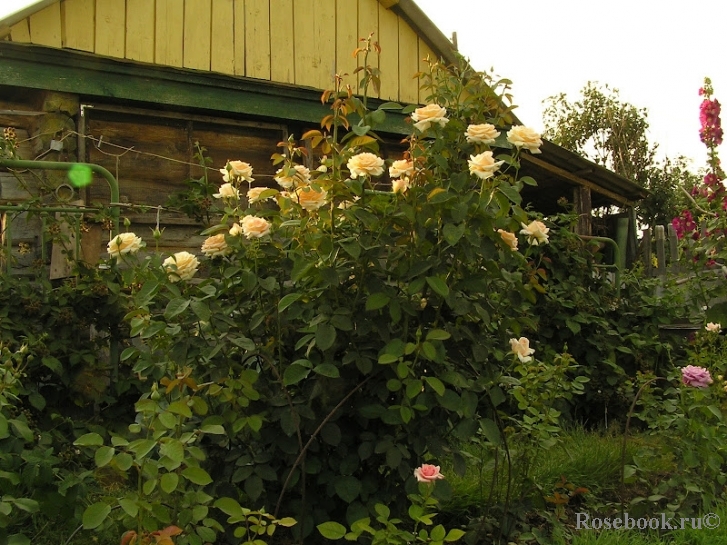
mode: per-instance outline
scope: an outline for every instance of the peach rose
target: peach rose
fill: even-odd
[[[440,466],[436,466],[429,464],[424,464],[414,470],[414,475],[419,482],[431,483],[439,479],[445,479],[444,475],[440,471]]]
[[[253,169],[250,164],[239,160],[237,161],[228,161],[225,168],[219,170],[223,175],[223,182],[230,182],[234,180],[244,180],[248,182],[253,182],[252,173]]]
[[[353,156],[348,160],[347,165],[350,172],[350,178],[353,179],[366,175],[371,176],[380,176],[384,171],[384,160],[372,153],[364,152]]]
[[[389,169],[389,174],[391,178],[398,178],[404,176],[409,177],[413,175],[414,171],[413,162],[408,160],[397,160],[392,163]]]
[[[167,273],[170,281],[174,283],[183,280],[187,281],[193,278],[198,268],[199,262],[196,256],[186,251],[182,251],[171,256],[164,260],[163,266]]]
[[[549,240],[548,233],[550,229],[541,222],[536,220],[527,225],[523,223],[521,224],[523,228],[519,233],[528,236],[528,243],[532,245],[548,244]]]
[[[507,134],[507,140],[516,147],[528,149],[531,153],[536,154],[542,153],[539,148],[543,143],[539,133],[530,128],[523,126],[513,126]]]
[[[399,178],[392,181],[392,192],[395,193],[402,193],[400,194],[406,193],[410,186],[409,178],[403,177],[404,178]]]
[[[529,363],[532,359],[531,355],[536,351],[529,347],[529,340],[525,337],[521,337],[519,340],[514,338],[510,339],[511,351],[519,358],[522,363]]]
[[[220,188],[218,193],[212,195],[217,198],[229,199],[233,198],[235,199],[239,199],[239,190],[230,183],[224,183]]]
[[[321,189],[318,191],[311,187],[300,187],[295,191],[300,206],[306,210],[310,211],[314,211],[326,204],[327,194],[325,190]]]
[[[467,142],[471,143],[492,144],[501,133],[497,131],[494,125],[490,124],[470,124],[465,133]]]
[[[119,234],[110,241],[107,246],[107,251],[110,257],[114,257],[120,259],[121,255],[136,253],[141,248],[145,246],[145,244],[140,237],[137,236],[133,233],[128,232]]]
[[[722,328],[722,327],[720,323],[716,323],[710,322],[705,326],[705,330],[709,332],[720,332]]]
[[[227,255],[231,252],[231,248],[226,244],[224,232],[207,238],[204,242],[201,248],[202,253],[209,257],[214,257]]]
[[[470,173],[475,175],[481,179],[484,180],[492,177],[502,164],[505,161],[495,161],[491,151],[485,151],[485,152],[472,156],[468,161]]]
[[[518,240],[515,234],[511,232],[506,231],[502,229],[498,229],[497,231],[500,235],[503,241],[509,246],[512,251],[518,251]]]
[[[291,189],[300,185],[304,185],[310,183],[310,170],[306,167],[302,165],[295,165],[291,168],[295,171],[292,174],[288,168],[282,168],[277,171],[274,179],[279,185],[285,189]]]
[[[247,239],[260,238],[269,234],[271,229],[271,223],[264,219],[256,216],[249,215],[241,219],[241,227],[242,233]]]
[[[426,131],[432,124],[436,123],[443,127],[449,120],[446,116],[446,109],[436,104],[429,104],[425,106],[418,108],[412,113],[411,118],[415,121],[414,126],[422,132]]]
[[[252,188],[248,190],[247,195],[248,203],[253,204],[258,202],[262,200],[270,200],[274,198],[274,195],[270,195],[261,200],[261,193],[270,190],[266,187],[255,187],[257,188]]]

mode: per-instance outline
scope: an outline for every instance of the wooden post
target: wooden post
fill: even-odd
[[[655,227],[655,238],[657,258],[657,276],[666,276],[665,249],[665,230],[663,225],[659,225]]]
[[[580,235],[590,236],[592,234],[591,225],[591,215],[592,211],[591,196],[590,188],[579,186],[573,189],[575,210],[578,215],[578,220],[576,228],[576,233]]]
[[[652,262],[652,246],[651,233],[650,229],[643,229],[642,232],[642,255],[645,272],[648,277],[652,276],[653,269]]]
[[[678,240],[674,226],[670,224],[667,225],[669,247],[670,251],[671,269],[673,273],[678,273],[680,268],[679,256],[678,249]]]

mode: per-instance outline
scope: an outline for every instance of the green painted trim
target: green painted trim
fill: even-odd
[[[0,84],[78,94],[83,98],[105,98],[136,101],[141,105],[156,104],[214,112],[218,116],[222,113],[246,114],[267,120],[302,122],[318,124],[331,110],[320,102],[321,90],[273,83],[261,80],[181,69],[145,65],[130,61],[112,59],[84,53],[9,42],[0,42]],[[381,133],[410,134],[411,128],[404,121],[405,115],[389,111],[385,124],[378,129]],[[370,101],[372,107],[376,107],[378,101]]]

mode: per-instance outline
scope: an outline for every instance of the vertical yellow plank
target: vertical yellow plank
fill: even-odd
[[[293,0],[270,0],[271,66],[271,80],[286,83],[293,83],[295,74],[295,60],[293,16]]]
[[[183,62],[184,24],[183,0],[156,0],[155,35],[155,63],[168,66],[181,67]]]
[[[61,48],[62,46],[62,41],[60,3],[55,3],[30,16],[29,20],[30,36],[30,41],[35,44]]]
[[[357,58],[353,57],[353,52],[358,46],[358,0],[336,0],[336,73],[342,76],[347,73],[350,76],[343,79],[353,86],[357,76],[354,72],[358,65]]]
[[[359,0],[358,31],[359,39],[366,38],[373,33],[372,42],[379,42],[379,37],[378,4],[378,0]],[[367,64],[372,67],[379,68],[379,58],[375,51],[368,55]],[[358,65],[364,65],[364,55],[361,54],[358,59]],[[374,90],[371,87],[368,92],[370,96],[375,96]],[[358,93],[363,91],[358,88],[358,83],[355,88]],[[357,80],[361,80],[362,73],[359,73]],[[359,41],[359,45],[366,45]]]
[[[11,41],[19,43],[30,43],[30,38],[29,23],[27,19],[24,19],[11,27]]]
[[[270,62],[270,31],[269,0],[245,0],[246,13],[245,22],[246,65],[245,75],[249,77],[270,80],[271,69]]]
[[[65,0],[62,4],[63,36],[63,47],[90,52],[94,52],[95,28],[95,0]]]
[[[434,53],[430,47],[420,38],[418,39],[419,57],[419,70],[422,72],[429,72],[430,68],[429,62],[427,62],[427,59],[432,62],[436,62],[439,60],[438,55]],[[427,102],[427,98],[431,93],[431,89],[427,88],[420,88],[419,93],[419,102],[423,104]]]
[[[184,0],[184,32],[183,63],[184,67],[209,71],[211,59],[211,0]]]
[[[335,37],[336,33],[335,16],[335,0],[310,0],[305,2],[298,2],[294,3],[295,37],[295,81],[297,85],[309,86],[321,89],[330,88],[332,83],[335,70]]]
[[[125,18],[125,0],[96,0],[96,12],[95,53],[101,55],[123,58],[125,54],[125,29],[126,25]]]
[[[233,0],[213,0],[212,7],[211,58],[211,71],[234,75],[234,60],[235,56],[234,41],[234,5]]]
[[[418,88],[419,84],[418,80],[415,76],[419,69],[418,37],[412,28],[403,20],[400,17],[398,23],[399,35],[399,100],[406,103],[418,103],[419,92]]]
[[[126,23],[126,58],[150,63],[154,63],[155,33],[155,4],[154,0],[127,0]]]
[[[381,47],[381,53],[379,63],[381,74],[381,81],[380,96],[382,99],[398,101],[399,92],[399,58],[398,35],[398,16],[390,10],[383,7],[383,5],[379,5],[379,43]]]
[[[234,0],[233,8],[234,10],[234,75],[245,75],[246,50],[245,49],[245,0]]]

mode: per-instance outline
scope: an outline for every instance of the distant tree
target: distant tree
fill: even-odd
[[[656,154],[658,144],[650,142],[647,136],[649,126],[647,110],[622,101],[618,90],[605,85],[589,82],[581,91],[578,101],[570,102],[564,93],[550,97],[544,101],[546,106],[543,115],[545,127],[544,136],[556,144],[575,152],[639,184],[649,190],[650,196],[637,205],[637,215],[642,223],[651,225],[668,222],[680,212],[684,201],[684,195],[680,187],[691,187],[699,177],[688,171],[685,158],[667,159],[657,163]]]

